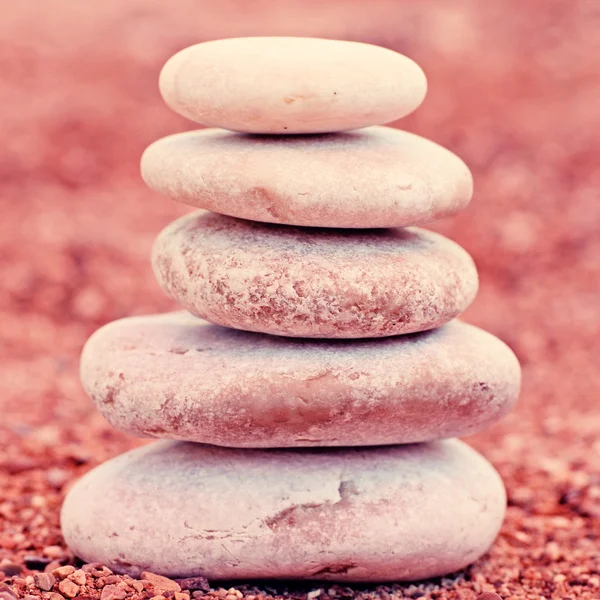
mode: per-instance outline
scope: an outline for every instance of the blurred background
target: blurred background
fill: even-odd
[[[158,230],[189,209],[146,190],[137,170],[143,148],[163,135],[195,127],[167,110],[156,89],[160,66],[177,50],[202,40],[247,35],[305,35],[359,40],[386,46],[407,54],[423,67],[430,82],[425,105],[397,125],[432,139],[456,152],[469,164],[475,179],[475,197],[469,209],[458,217],[430,226],[456,240],[472,254],[480,270],[481,293],[463,318],[494,333],[512,346],[523,366],[523,394],[515,412],[496,427],[469,440],[499,468],[509,490],[509,515],[501,536],[489,555],[444,589],[516,589],[525,586],[539,594],[600,598],[600,167],[600,3],[596,0],[422,0],[280,0],[276,1],[137,0],[0,2],[0,432],[0,560],[63,544],[56,524],[62,493],[71,480],[98,462],[139,443],[111,429],[92,409],[77,380],[78,356],[86,337],[100,325],[123,316],[166,310],[173,306],[159,290],[150,270],[149,251]],[[44,496],[43,507],[23,517],[32,495]]]

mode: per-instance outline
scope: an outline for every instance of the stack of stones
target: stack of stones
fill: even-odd
[[[104,327],[90,339],[82,355],[82,383],[102,413],[116,427],[136,435],[166,439],[121,455],[89,473],[70,491],[61,514],[64,536],[76,555],[134,576],[145,570],[173,577],[204,575],[212,579],[293,578],[354,581],[414,580],[454,572],[482,556],[497,535],[505,510],[505,494],[499,475],[481,455],[454,438],[482,430],[504,416],[518,396],[520,373],[516,357],[499,339],[455,319],[474,299],[479,281],[472,259],[461,247],[440,235],[412,226],[460,211],[472,197],[472,178],[464,162],[445,149],[411,133],[382,126],[415,110],[427,92],[424,74],[412,60],[389,50],[367,44],[306,38],[246,38],[209,42],[190,47],[168,60],[159,81],[164,99],[175,111],[209,128],[170,136],[149,146],[142,159],[142,174],[149,186],[177,200],[204,209],[176,220],[159,235],[153,251],[153,266],[161,287],[190,312],[123,319]]]

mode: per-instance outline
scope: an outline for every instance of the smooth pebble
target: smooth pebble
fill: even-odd
[[[183,312],[130,318],[111,323],[95,333],[85,346],[81,361],[82,384],[98,408],[114,427],[139,436],[177,439],[233,447],[353,446],[410,443],[473,434],[490,426],[508,412],[518,396],[521,372],[516,357],[502,341],[473,326],[457,321],[428,332],[373,341],[352,340],[344,341],[300,340],[238,331],[210,324]]]
[[[142,176],[149,187],[178,201],[215,212],[256,221],[304,226],[352,228],[394,227],[416,225],[457,213],[467,206],[473,194],[472,176],[464,162],[450,151],[429,140],[407,132],[387,127],[371,127],[346,133],[314,136],[277,137],[249,136],[213,129],[176,134],[156,141],[146,149],[141,162]]]
[[[171,577],[205,576],[210,579],[300,578],[345,581],[397,581],[427,578],[455,572],[479,558],[489,547],[499,531],[507,502],[500,476],[484,458],[460,441],[449,440],[420,445],[392,446],[370,449],[241,450],[181,442],[158,442],[117,457],[88,473],[69,492],[62,510],[62,534],[73,552],[86,562],[102,562],[114,571],[138,577],[143,570]]]
[[[331,132],[387,123],[404,116],[416,109],[424,99],[427,88],[426,78],[420,67],[407,57],[385,48],[363,43],[313,38],[289,37],[256,37],[217,40],[198,44],[184,49],[168,60],[160,75],[160,89],[165,102],[176,112],[202,125],[246,132],[268,134],[284,133],[289,134]]]

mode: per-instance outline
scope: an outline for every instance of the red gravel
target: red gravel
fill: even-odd
[[[593,0],[501,0],[326,2],[295,0],[211,3],[207,1],[109,0],[99,3],[64,0],[51,3],[20,2],[7,7],[0,22],[0,132],[3,143],[0,148],[0,551],[0,600],[31,596],[54,600],[88,597],[106,600],[163,596],[185,600],[191,593],[114,575],[99,566],[56,571],[63,565],[80,566],[65,549],[58,528],[58,509],[68,484],[97,463],[137,443],[114,431],[92,410],[77,381],[77,356],[86,337],[99,325],[122,316],[170,308],[152,277],[147,254],[157,231],[186,210],[143,189],[136,167],[144,146],[161,135],[190,127],[163,107],[155,88],[159,65],[177,49],[206,37],[277,33],[339,36],[383,43],[409,53],[425,68],[431,84],[427,101],[405,126],[452,148],[471,165],[476,181],[476,200],[462,216],[435,226],[470,250],[481,272],[481,292],[466,318],[500,336],[514,348],[524,367],[524,388],[519,407],[507,420],[471,440],[501,471],[509,492],[508,516],[500,537],[488,555],[457,576],[416,586],[294,588],[293,597],[326,600],[330,598],[475,598],[482,592],[495,592],[502,598],[600,598],[600,369],[598,300],[600,289],[600,156],[598,96],[600,85],[600,5]],[[208,593],[227,600],[258,595],[252,586]],[[269,598],[285,590],[260,587]]]

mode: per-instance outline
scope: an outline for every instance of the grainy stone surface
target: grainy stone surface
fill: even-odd
[[[173,577],[200,575],[215,579],[262,578],[307,578],[344,581],[394,581],[419,579],[452,572],[471,563],[486,551],[498,533],[504,514],[506,499],[502,482],[493,467],[475,451],[457,440],[426,444],[363,449],[244,450],[177,442],[158,442],[111,460],[90,473],[72,488],[65,501],[61,518],[64,537],[75,553],[87,560],[101,561],[114,570],[136,576],[145,569]]]
[[[487,428],[510,410],[518,394],[520,376],[518,362],[508,347],[490,334],[467,324],[454,322],[429,332],[371,341],[353,340],[348,341],[300,340],[239,331],[211,325],[184,312],[119,320],[97,331],[85,346],[81,363],[83,385],[99,409],[114,426],[139,436],[165,437],[235,447],[348,446],[417,442],[470,434]]]
[[[195,45],[181,51],[170,59],[161,71],[160,88],[164,99],[173,110],[203,125],[253,133],[309,133],[338,131],[391,122],[411,112],[422,103],[427,87],[425,76],[420,67],[409,58],[385,48],[357,42],[295,37],[257,37],[218,40]]]
[[[318,136],[270,137],[241,135],[219,129],[211,129],[172,135],[154,142],[146,149],[141,162],[142,175],[150,187],[179,201],[216,212],[258,221],[307,226],[361,228],[415,225],[453,214],[466,207],[472,196],[473,184],[470,172],[464,162],[453,153],[427,139],[408,132],[387,127],[371,127],[350,132]]]
[[[422,229],[350,230],[310,229],[256,223],[204,212],[197,212],[175,221],[159,234],[153,248],[153,268],[158,281],[166,292],[191,312],[214,323],[244,330],[296,337],[353,338],[380,337],[426,330],[447,322],[462,312],[475,297],[478,285],[476,267],[467,252],[449,239]]]

